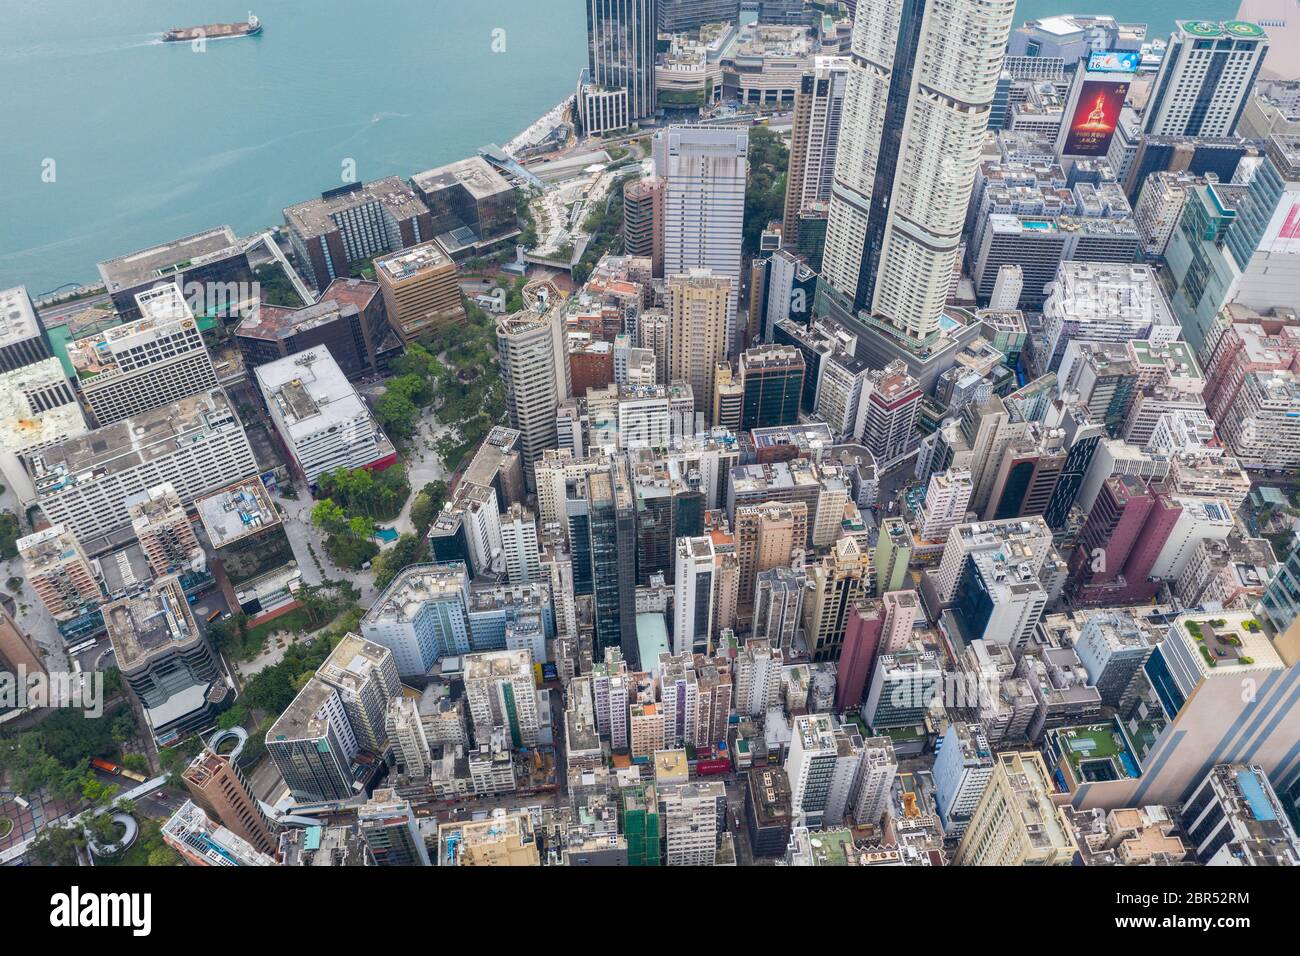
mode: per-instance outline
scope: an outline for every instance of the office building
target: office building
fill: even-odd
[[[161,825],[160,834],[164,842],[179,854],[189,866],[275,866],[275,857],[264,853],[225,826],[209,818],[195,802],[188,800]]]
[[[136,296],[161,284],[176,284],[203,312],[230,315],[246,303],[240,300],[253,278],[246,248],[229,226],[223,226],[97,263],[99,276],[110,297],[113,310],[128,324],[142,317]]]
[[[719,846],[723,837],[723,821],[727,804],[725,787],[720,780],[698,780],[691,782],[657,785],[656,789],[660,800],[660,820],[664,833],[664,866],[713,866],[717,863]]]
[[[349,725],[359,747],[378,756],[383,756],[388,748],[386,722],[389,701],[400,694],[398,671],[393,652],[385,646],[369,641],[354,633],[349,633],[342,638],[316,672],[316,679],[336,690]]]
[[[220,755],[205,747],[182,773],[182,779],[194,803],[212,820],[219,823],[262,853],[274,857],[278,843],[275,827],[232,758]]]
[[[808,566],[806,593],[803,603],[803,624],[806,645],[814,661],[830,661],[839,659],[850,610],[869,595],[872,587],[870,555],[851,536],[836,540],[831,554]]]
[[[972,815],[977,807],[994,772],[995,757],[979,724],[953,721],[937,746],[933,772],[937,810],[946,838],[959,839],[965,831]]]
[[[72,386],[57,359],[47,358],[0,374],[0,480],[11,489],[24,507],[35,501],[35,490],[21,460],[41,449],[87,432],[87,423]]]
[[[19,286],[0,291],[0,372],[10,372],[53,357],[46,330],[25,287]]]
[[[629,256],[651,259],[653,277],[664,277],[665,181],[656,177],[650,177],[627,184],[624,189],[624,251]]]
[[[361,785],[353,780],[353,761],[360,749],[349,723],[339,694],[334,688],[312,676],[267,733],[265,743],[268,754],[276,766],[295,801],[309,803],[347,800]]]
[[[941,700],[944,673],[935,652],[923,649],[918,643],[895,653],[880,653],[876,659],[875,668],[861,712],[863,718],[872,729],[878,732],[892,728],[913,727],[923,724],[932,705]]]
[[[786,346],[762,346],[749,349],[742,353],[739,360],[739,382],[742,393],[741,419],[740,426],[742,430],[797,423],[805,369],[803,358],[797,349]]]
[[[706,269],[696,269],[687,273],[669,272],[668,293],[670,308],[670,351],[668,373],[671,381],[682,381],[689,385],[694,395],[703,399],[715,395],[715,377],[718,366],[727,356],[736,280]]]
[[[1182,808],[1182,822],[1197,860],[1203,864],[1215,866],[1300,866],[1300,840],[1267,776],[1260,767],[1241,764],[1220,764],[1212,768]]]
[[[72,342],[67,351],[85,401],[98,423],[103,427],[131,416],[217,387],[216,373],[197,324],[178,286],[164,284],[137,295],[142,318]]]
[[[284,527],[283,519],[260,477],[255,476],[197,499],[193,505],[206,536],[212,560],[219,563],[246,614],[269,610],[288,602],[295,583],[301,578],[294,551]]]
[[[436,241],[429,241],[394,254],[375,259],[374,266],[389,323],[405,343],[423,342],[464,323],[466,316],[456,264],[450,259]]]
[[[509,811],[498,808],[486,820],[443,823],[438,827],[438,866],[541,866],[537,838],[528,811]]]
[[[469,596],[469,574],[463,562],[415,565],[402,569],[362,618],[360,626],[362,634],[367,640],[391,649],[400,677],[424,675],[434,663],[444,657],[458,656],[471,650],[468,614]]]
[[[1286,637],[1273,643],[1250,612],[1224,610],[1181,614],[1170,623],[1164,640],[1158,643],[1143,665],[1140,679],[1118,717],[1139,773],[1120,778],[1097,781],[1078,788],[1073,805],[1084,808],[1129,806],[1152,801],[1164,804],[1185,804],[1216,763],[1247,763],[1258,766],[1285,789],[1294,775],[1294,748],[1300,726],[1295,694],[1300,682],[1300,669],[1296,669],[1293,641]]]
[[[863,384],[855,427],[856,440],[870,451],[883,468],[913,449],[917,440],[914,430],[916,417],[922,394],[919,384],[908,372],[905,363],[896,360],[877,372],[869,372]]]
[[[354,268],[381,253],[398,250],[430,240],[435,236],[433,218],[418,194],[400,177],[394,176],[368,183],[354,182],[325,191],[320,197],[283,209],[283,215],[300,274],[318,290],[324,290],[335,278],[348,277]]]
[[[831,718],[826,714],[800,715],[793,720],[792,736],[783,768],[789,782],[792,812],[810,826],[819,826],[827,805],[839,755],[839,748]]]
[[[183,505],[188,506],[199,497],[256,473],[258,469],[242,425],[227,395],[219,390],[188,397],[39,450],[26,462],[42,511],[52,523],[66,525],[83,545],[94,551],[103,537],[131,523],[125,500],[163,481],[170,482]]]
[[[657,29],[663,33],[683,33],[697,30],[705,24],[723,22],[736,23],[740,9],[740,0],[659,0],[657,7]]]
[[[1074,649],[1087,674],[1088,683],[1098,689],[1103,706],[1119,707],[1150,654],[1154,643],[1153,637],[1138,617],[1123,609],[1089,612],[1074,642]]]
[[[801,241],[800,229],[805,216],[826,208],[830,201],[846,91],[851,62],[849,57],[817,56],[812,70],[803,73],[795,99],[782,234],[783,242],[787,247],[798,248]]]
[[[453,260],[458,262],[484,254],[518,236],[521,230],[516,210],[516,188],[483,156],[472,157],[413,175],[410,182],[429,211],[431,232],[421,235],[419,242],[433,238]]]
[[[500,517],[500,528],[502,552],[505,568],[509,582],[513,585],[528,584],[542,580],[542,573],[536,520],[532,512],[515,502]]]
[[[736,313],[741,280],[741,255],[745,191],[748,168],[748,131],[740,127],[712,126],[672,126],[656,133],[652,142],[655,174],[665,181],[664,215],[664,275],[668,277],[691,273],[695,269],[711,269],[715,278],[731,280],[726,311],[724,355],[731,351],[733,318]],[[691,381],[698,394],[712,395],[712,389],[701,390]],[[674,335],[674,351],[679,347]],[[685,377],[674,373],[673,379]]]
[[[636,532],[634,496],[625,461],[618,458],[610,468],[588,475],[586,482],[588,544],[595,609],[595,645],[597,654],[608,647],[618,647],[629,662],[636,663],[639,659],[636,637],[635,580],[632,571],[635,567]]]
[[[227,678],[221,671],[218,658],[199,629],[178,578],[169,576],[158,579],[148,590],[103,606],[104,620],[122,678],[140,702],[147,723],[156,741],[162,745],[210,724],[228,702]]]
[[[358,829],[370,850],[377,866],[431,866],[429,855],[420,831],[419,821],[408,802],[397,798],[395,790],[382,788],[375,790],[370,800],[357,809]]]
[[[184,507],[173,486],[163,483],[132,496],[127,502],[127,508],[135,535],[143,550],[155,577],[161,577],[171,573],[184,573],[205,568],[206,559]]]
[[[564,348],[563,307],[561,303],[552,304],[541,313],[528,311],[499,320],[497,324],[498,355],[502,377],[506,384],[506,402],[511,427],[520,433],[519,447],[528,489],[535,489],[535,467],[545,451],[557,446],[556,416],[560,405],[570,394],[568,363]]]
[[[807,579],[804,571],[781,565],[757,572],[751,633],[755,638],[768,640],[772,646],[783,650],[794,648],[797,634],[803,626],[803,606]]]
[[[752,717],[765,715],[768,710],[779,706],[784,655],[780,648],[774,646],[767,639],[749,639],[735,656],[735,709],[739,715]]]
[[[396,461],[396,451],[378,425],[365,402],[350,383],[326,347],[317,347],[258,367],[255,372],[258,387],[276,430],[291,458],[295,471],[313,485],[323,473],[343,469],[365,468],[380,471]]]
[[[655,91],[656,7],[654,0],[587,0],[588,65],[587,74],[590,83],[601,90],[621,92],[626,103],[626,127],[652,116],[656,109]]]
[[[802,551],[806,546],[808,530],[807,506],[798,502],[787,504],[772,502],[768,504],[736,507],[735,519],[736,552],[739,562],[740,579],[737,600],[741,606],[752,606],[757,573],[780,566],[789,566],[796,551]]]
[[[380,283],[354,278],[340,278],[332,281],[314,304],[302,308],[293,309],[261,304],[243,319],[235,330],[235,339],[247,370],[296,354],[319,348],[325,348],[350,381],[371,376],[386,367],[388,360],[400,350],[400,343],[390,329]]]
[[[676,564],[674,574],[674,602],[673,653],[680,654],[706,651],[713,638],[712,627],[714,608],[714,573],[716,557],[711,536],[696,537],[680,537],[676,539]]]
[[[765,767],[748,770],[748,786],[746,792],[746,820],[751,850],[756,857],[776,857],[783,854],[789,841],[793,824],[790,784],[785,772],[781,767]]]
[[[1139,265],[1102,265],[1086,262],[1062,262],[1051,290],[1043,306],[1043,352],[1041,367],[1044,372],[1059,370],[1067,344],[1072,341],[1121,342],[1137,339],[1146,339],[1159,346],[1180,338],[1180,327],[1151,267]]]
[[[389,700],[385,717],[385,727],[388,740],[393,749],[399,774],[412,781],[423,781],[429,779],[432,766],[429,736],[426,732],[421,716],[418,702],[404,696],[398,696]],[[463,736],[458,729],[457,737]]]
[[[506,732],[511,746],[515,749],[536,746],[539,739],[540,723],[532,655],[528,650],[502,650],[465,655],[463,679],[476,742],[490,741],[494,731],[500,729]]]

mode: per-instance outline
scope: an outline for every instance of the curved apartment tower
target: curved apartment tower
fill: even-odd
[[[877,0],[858,5],[823,264],[823,275],[837,291],[912,342],[924,341],[937,332],[960,242],[962,227],[1014,12],[1015,0]]]

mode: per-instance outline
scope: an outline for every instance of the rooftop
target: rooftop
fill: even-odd
[[[125,672],[154,655],[168,651],[174,646],[185,646],[201,638],[178,578],[170,576],[158,580],[148,592],[111,603],[103,607],[104,622],[114,649],[119,667]]]
[[[49,358],[0,375],[0,450],[16,452],[86,433],[87,424],[81,408],[75,400],[38,411],[32,399],[38,394],[46,400],[55,393],[51,390],[62,385],[71,396],[71,390],[61,364],[57,358]]]
[[[220,227],[158,245],[99,263],[97,268],[108,293],[132,289],[161,279],[165,279],[192,268],[241,254],[243,250],[230,226]]]
[[[378,598],[363,618],[362,623],[397,620],[410,621],[428,603],[452,600],[463,603],[468,587],[468,576],[464,563],[451,562],[442,564],[413,565],[403,569]]]
[[[320,346],[256,367],[255,372],[259,386],[284,421],[292,438],[313,434],[344,423],[370,417],[369,411],[326,347]]]
[[[408,219],[427,211],[423,203],[407,183],[399,177],[395,176],[364,184],[360,183],[328,191],[317,198],[283,209],[285,220],[303,236],[320,236],[333,231],[336,227],[335,216],[348,210],[373,203],[379,203],[397,219]]]
[[[0,347],[40,335],[40,328],[37,317],[25,287],[20,286],[0,291]]]
[[[375,670],[381,666],[384,659],[391,656],[391,650],[367,640],[355,633],[349,632],[341,639],[317,671],[317,677],[336,688],[344,689],[355,695],[370,681]]]
[[[485,199],[513,189],[509,182],[489,163],[479,155],[450,164],[415,174],[410,178],[415,186],[426,194],[458,185],[464,188],[476,199]]]
[[[329,733],[330,720],[321,714],[323,708],[336,691],[330,686],[312,675],[290,704],[273,725],[266,737],[268,743],[275,741],[312,740],[324,737]]]
[[[394,281],[404,280],[424,270],[450,265],[452,261],[436,241],[429,241],[394,254],[374,259],[374,263],[377,274],[382,274]]]
[[[219,389],[188,397],[73,438],[33,454],[28,465],[40,495],[57,493],[69,487],[133,468],[172,454],[208,432],[241,427],[225,392]]]
[[[213,548],[221,548],[266,528],[280,523],[281,519],[260,477],[254,476],[195,501],[194,506]]]
[[[464,655],[464,681],[511,678],[533,680],[531,653],[526,647],[510,650],[498,650]]]

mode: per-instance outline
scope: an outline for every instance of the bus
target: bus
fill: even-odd
[[[219,609],[210,613],[207,617],[207,623],[211,623],[223,616],[225,612]]]

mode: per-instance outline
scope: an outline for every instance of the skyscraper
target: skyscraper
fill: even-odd
[[[274,835],[275,827],[267,816],[249,785],[231,757],[219,755],[206,747],[182,773],[182,778],[195,804],[199,806],[209,818],[219,823],[263,853],[274,856],[278,842]]]
[[[534,467],[544,451],[557,445],[556,411],[569,392],[569,366],[564,349],[563,310],[561,302],[541,313],[530,310],[499,320],[497,326],[498,353],[502,377],[506,385],[507,406],[511,427],[521,432],[520,445],[527,484],[530,490],[535,488]]]
[[[938,331],[1015,7],[1013,0],[958,0],[947,5],[922,0],[884,0],[878,3],[858,5],[852,40],[853,59],[845,99],[823,266],[825,276],[838,292],[910,341],[925,340]]]
[[[669,380],[688,383],[699,402],[712,410],[718,364],[726,357],[733,311],[732,306],[737,281],[708,269],[695,269],[687,273],[670,271],[668,282],[670,305],[670,352],[668,366]]]
[[[1171,37],[1145,111],[1144,132],[1149,136],[1187,136],[1226,137],[1232,134],[1247,103],[1268,48],[1268,37],[1259,25],[1242,21],[1223,22],[1189,20],[1178,21]]]
[[[711,268],[716,276],[731,278],[727,326],[730,347],[730,328],[736,309],[741,279],[744,203],[748,164],[748,130],[738,127],[673,126],[656,133],[652,145],[655,174],[665,180],[664,213],[664,275],[670,277],[699,268]]]
[[[739,376],[742,389],[742,407],[741,428],[745,430],[781,425],[795,424],[798,420],[799,408],[805,371],[805,363],[798,349],[788,346],[773,346],[769,345],[748,349],[739,356]]]
[[[635,508],[626,460],[620,457],[607,469],[588,475],[586,482],[586,494],[592,586],[595,602],[595,654],[598,659],[605,648],[618,647],[633,666],[637,666],[639,656],[636,632],[635,583],[635,557],[636,539]]]
[[[813,70],[804,73],[796,96],[789,158],[783,226],[783,244],[788,247],[799,247],[799,231],[802,213],[823,210],[830,199],[846,89],[851,60],[846,57],[818,56]]]
[[[710,640],[713,614],[714,572],[716,557],[711,536],[679,537],[676,541],[676,564],[674,582],[674,617],[673,652],[679,654],[706,651]]]
[[[1063,810],[1052,802],[1054,790],[1050,773],[1040,753],[999,753],[982,796],[972,811],[956,856],[957,865],[987,866],[1006,865],[1071,865],[1078,848]]]
[[[655,83],[654,74],[656,38],[656,0],[587,0],[588,56],[587,74],[591,83],[606,89],[626,91],[627,101],[627,118],[633,122],[652,116],[655,110]]]

